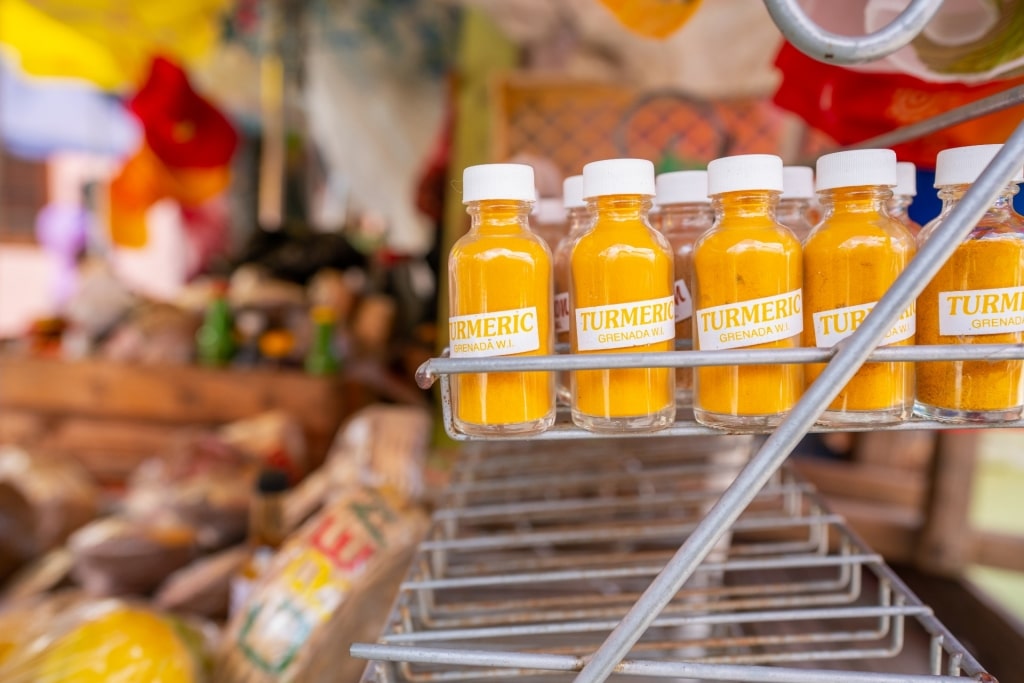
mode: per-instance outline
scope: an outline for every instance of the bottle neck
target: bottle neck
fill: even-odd
[[[575,235],[581,233],[589,227],[592,216],[587,206],[572,207],[567,210],[567,219],[569,235]]]
[[[282,545],[287,535],[285,530],[284,511],[284,494],[280,493],[267,494],[263,493],[255,493],[251,501],[250,510],[248,543],[252,547],[267,547],[275,549]]]
[[[745,190],[718,194],[712,197],[712,204],[716,217],[721,221],[731,222],[752,219],[763,219],[766,215],[775,221],[780,192],[767,190]]]
[[[907,214],[910,206],[913,201],[913,197],[909,195],[894,195],[888,204],[889,213],[894,216],[902,216]]]
[[[468,203],[467,212],[471,218],[471,224],[470,233],[498,235],[499,234],[514,234],[529,230],[529,217],[532,207],[532,202],[505,200],[483,200]]]
[[[612,195],[598,197],[588,200],[588,207],[594,218],[595,229],[605,225],[629,222],[635,222],[639,219],[646,222],[652,203],[650,197],[642,195]]]
[[[825,220],[834,215],[857,214],[871,214],[888,213],[888,204],[893,195],[890,187],[880,186],[861,186],[830,189],[819,192],[819,196],[824,213]]]
[[[1016,183],[1010,183],[1003,189],[990,206],[986,212],[986,217],[997,220],[1008,217],[1013,213],[1013,198],[1018,192],[1018,187]],[[955,185],[941,187],[938,194],[942,202],[941,214],[944,215],[960,202],[970,187],[970,185]]]
[[[691,203],[665,204],[662,208],[661,225],[663,233],[668,234],[680,232],[703,230],[710,226],[714,218],[714,213],[710,202],[695,202]]]

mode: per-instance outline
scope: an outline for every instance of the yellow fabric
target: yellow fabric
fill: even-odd
[[[0,42],[18,53],[23,71],[34,76],[81,78],[108,90],[119,90],[135,86],[145,77],[152,55],[163,54],[182,62],[190,62],[204,55],[213,45],[217,37],[219,15],[228,7],[229,0],[33,0],[0,0]]]

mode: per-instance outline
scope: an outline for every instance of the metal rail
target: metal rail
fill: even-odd
[[[883,58],[910,43],[936,14],[943,0],[914,0],[888,25],[873,33],[861,36],[845,36],[829,32],[816,25],[804,12],[796,0],[764,0],[765,5],[773,20],[783,34],[793,45],[806,54],[820,61],[837,64],[858,64]]]
[[[376,660],[363,680],[391,683],[415,683],[528,677],[536,681],[563,680],[566,673],[579,672],[598,641],[611,630],[686,535],[690,533],[749,456],[754,439],[748,436],[688,439],[684,453],[670,440],[646,439],[611,444],[602,440],[562,454],[548,445],[479,444],[467,446],[434,515],[432,528],[401,588],[386,630],[377,645],[354,645],[351,654]],[[815,680],[848,680],[866,683],[957,681],[961,673],[983,679],[987,674],[883,563],[825,507],[810,485],[787,470],[774,474],[711,557],[673,598],[614,672],[628,678],[697,676],[711,680],[770,680],[774,683],[803,683],[808,670],[786,665],[878,660],[901,652],[907,628],[920,628],[929,636],[932,650],[917,663],[920,675],[870,674],[816,669]]]

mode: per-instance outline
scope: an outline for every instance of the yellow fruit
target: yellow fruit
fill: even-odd
[[[620,23],[635,33],[648,38],[664,39],[676,32],[691,16],[698,8],[701,0],[601,0],[604,5],[610,9]]]
[[[77,627],[59,639],[44,653],[39,672],[38,683],[55,683],[67,681],[78,683],[192,683],[196,682],[195,665],[190,652],[169,621],[144,610],[127,607],[121,607],[105,613]]]

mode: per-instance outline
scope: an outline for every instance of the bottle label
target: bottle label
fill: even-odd
[[[820,348],[830,348],[853,333],[878,302],[871,303],[840,308],[814,313],[812,317],[815,336],[815,345]],[[916,332],[916,304],[911,304],[900,316],[898,320],[886,334],[880,345],[891,345],[912,338]]]
[[[718,350],[738,348],[787,339],[803,332],[802,302],[802,290],[798,289],[782,294],[696,310],[698,342],[701,350]]]
[[[691,296],[685,280],[680,279],[675,281],[674,286],[675,322],[678,323],[692,317],[693,308]]]
[[[663,298],[576,309],[575,314],[578,351],[592,351],[625,348],[673,340],[675,335],[674,296]]]
[[[570,322],[571,318],[569,308],[569,294],[566,292],[555,295],[554,300],[554,309],[555,329],[556,333],[568,333],[570,330]]]
[[[450,353],[451,358],[474,358],[510,355],[535,351],[541,347],[537,328],[538,320],[536,307],[523,308],[471,315],[449,317]]]
[[[1024,287],[1011,287],[977,290],[969,290],[938,293],[939,315],[939,334],[945,336],[984,335],[1020,332],[1024,331]]]

